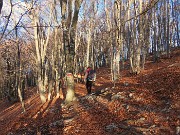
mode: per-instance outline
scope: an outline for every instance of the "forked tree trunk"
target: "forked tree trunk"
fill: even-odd
[[[34,26],[37,26],[35,27],[34,28],[34,37],[35,41],[36,55],[37,59],[36,60],[37,67],[38,79],[37,77],[38,83],[38,87],[41,101],[44,103],[46,102],[46,94],[45,96],[46,88],[45,90],[47,83],[46,85],[47,80],[46,75],[47,70],[46,67],[47,62],[46,58],[47,46],[49,41],[50,33],[50,27],[48,28],[47,33],[47,37],[44,37],[44,31],[42,27],[40,27],[39,14],[39,12],[34,10],[33,9],[31,18],[32,17],[34,22]],[[51,9],[50,15],[49,19],[49,23],[51,20],[52,10],[52,6]]]

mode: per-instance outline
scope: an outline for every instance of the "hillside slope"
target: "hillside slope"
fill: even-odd
[[[150,58],[146,61],[145,70],[136,76],[132,76],[126,68],[129,64],[125,65],[125,70],[121,71],[121,78],[114,87],[112,82],[110,80],[111,77],[109,68],[101,68],[97,70],[97,80],[95,85],[93,88],[93,94],[87,96],[84,84],[76,84],[76,94],[79,100],[66,107],[61,107],[62,99],[54,99],[42,105],[39,98],[38,94],[36,94],[36,88],[29,88],[27,98],[25,102],[26,112],[23,114],[20,103],[11,104],[6,101],[0,101],[0,135],[36,135],[86,135],[153,135],[171,135],[180,134],[180,58],[180,49],[173,52],[171,59],[162,58],[158,63],[153,63]]]

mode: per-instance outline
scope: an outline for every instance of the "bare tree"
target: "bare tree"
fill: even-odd
[[[50,32],[50,28],[49,26],[47,30],[40,26],[43,24],[44,24],[43,21],[40,20],[39,11],[39,7],[34,7],[34,8],[31,12],[31,17],[33,21],[34,29],[34,36],[36,52],[36,61],[37,67],[38,79],[38,85],[40,96],[42,103],[46,102],[46,98],[45,94],[47,83],[47,67],[48,63],[46,55],[47,53],[47,47],[49,42]],[[52,5],[50,9],[50,12],[51,10],[48,20],[49,18],[48,24],[50,24],[52,13]],[[47,32],[47,35],[44,33]],[[29,6],[32,7],[33,5]]]
[[[74,100],[75,99],[74,82],[73,74],[74,66],[75,45],[76,29],[78,20],[78,16],[79,12],[82,2],[82,0],[69,1],[65,0],[61,0],[60,3],[61,7],[62,23],[63,30],[64,44],[65,53],[66,71],[66,86],[67,92],[66,96],[65,103],[68,103]]]

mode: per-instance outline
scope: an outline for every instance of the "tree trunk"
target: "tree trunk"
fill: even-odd
[[[62,20],[64,40],[66,60],[66,88],[67,92],[65,102],[67,104],[74,100],[75,99],[74,82],[73,74],[74,68],[74,64],[75,48],[75,44],[76,30],[78,19],[79,10],[82,2],[82,0],[77,0],[73,1],[75,6],[74,7],[74,14],[72,16],[72,9],[70,8],[73,8],[72,6],[70,6],[72,3],[72,1],[62,0],[64,1],[60,1],[61,7]],[[66,33],[65,31],[66,29]]]
[[[75,93],[75,89],[74,91],[75,86],[73,74],[71,73],[67,73],[65,79],[66,77],[65,81],[67,93],[66,94],[65,104],[67,104],[75,100],[76,100]]]
[[[18,32],[16,27],[16,32],[17,46],[17,54],[18,58],[17,62],[17,66],[18,70],[17,68],[18,72],[17,78],[17,82],[16,86],[17,84],[17,88],[19,99],[20,101],[22,106],[23,112],[25,112],[25,108],[24,101],[22,95],[22,88],[21,90],[22,86],[21,88],[22,84],[21,77],[21,71],[22,73],[21,69],[22,71],[21,66],[21,55],[20,46],[18,40]]]
[[[87,31],[87,46],[86,57],[87,55],[86,60],[86,67],[89,67],[90,51],[91,39],[91,29],[90,27]],[[88,22],[91,23],[91,22],[92,21]],[[91,26],[91,25],[92,24],[88,25]]]
[[[170,22],[170,5],[168,1],[167,4],[167,25],[166,23],[167,27],[167,34],[166,32],[167,40],[166,38],[167,42],[166,40],[167,44],[166,42],[167,46],[167,50],[166,53],[168,58],[170,58],[170,42],[169,44],[170,40],[170,27],[169,29]]]
[[[3,6],[3,0],[0,0],[0,13],[1,15],[1,10]]]
[[[158,55],[157,42],[157,37],[156,32],[157,34],[157,29],[156,25],[155,25],[154,26],[153,30],[154,29],[153,45],[153,52],[154,58],[154,62],[158,61]],[[154,8],[154,15],[153,17],[154,21],[154,25],[155,23],[156,24],[156,8]]]

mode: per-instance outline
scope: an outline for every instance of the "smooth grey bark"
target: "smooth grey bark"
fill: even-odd
[[[65,58],[66,70],[66,88],[67,92],[65,100],[66,105],[75,99],[74,81],[73,75],[74,65],[75,47],[76,28],[77,27],[78,17],[79,12],[82,2],[82,0],[77,0],[73,1],[74,3],[74,15],[72,12],[73,8],[72,3],[72,1],[62,0],[60,2],[61,8],[62,20],[64,43]],[[70,77],[69,75],[71,74],[72,76]]]

